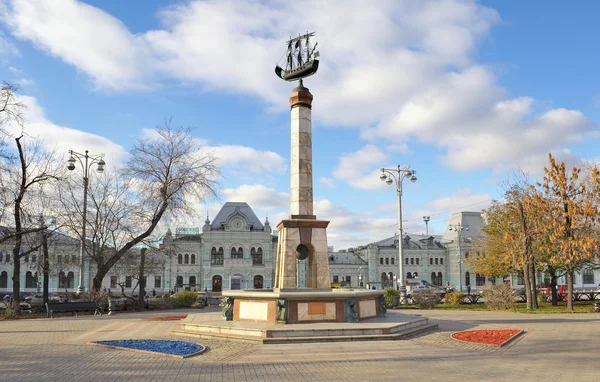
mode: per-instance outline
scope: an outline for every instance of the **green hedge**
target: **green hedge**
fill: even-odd
[[[173,302],[173,306],[176,308],[190,308],[196,301],[198,294],[192,291],[182,291],[184,292],[179,292],[172,296]]]

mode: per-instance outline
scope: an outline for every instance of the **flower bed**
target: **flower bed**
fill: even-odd
[[[91,343],[91,344],[118,349],[165,355],[180,358],[187,358],[202,353],[207,349],[203,346],[195,343],[184,341],[160,340],[153,340],[144,339],[140,340],[119,340],[97,341]]]
[[[522,332],[521,330],[514,329],[510,330],[473,330],[453,333],[451,338],[461,341],[480,344],[499,346],[503,345]]]
[[[181,316],[167,316],[155,317],[145,318],[142,320],[161,321],[169,321],[185,319],[187,316],[188,315],[185,315]]]

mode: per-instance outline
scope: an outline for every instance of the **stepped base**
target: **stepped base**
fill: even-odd
[[[402,339],[412,335],[437,329],[437,324],[430,324],[427,318],[393,312],[388,312],[388,317],[371,320],[359,323],[334,323],[290,324],[284,325],[215,320],[215,315],[209,315],[197,314],[188,316],[171,334],[176,335],[200,338],[223,338],[236,340],[258,342],[266,344],[310,342],[376,341]]]

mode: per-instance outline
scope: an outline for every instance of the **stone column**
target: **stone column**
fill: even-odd
[[[311,108],[313,97],[308,89],[301,85],[292,91],[290,96],[291,116],[291,155],[290,178],[290,213],[292,219],[313,219],[317,218],[313,214],[313,193],[312,170],[312,143],[311,120]]]

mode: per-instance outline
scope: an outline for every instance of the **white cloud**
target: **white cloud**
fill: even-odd
[[[380,174],[380,167],[383,162],[387,160],[388,156],[381,149],[374,145],[369,144],[355,152],[342,154],[338,165],[332,175],[337,179],[343,180],[353,187],[363,189],[375,189],[382,188],[382,183],[379,178]]]
[[[20,56],[20,53],[16,46],[9,41],[3,33],[4,32],[0,31],[0,55],[7,56]],[[2,10],[1,5],[0,7],[0,15]]]
[[[217,146],[204,146],[204,150],[213,152],[222,166],[231,168],[242,169],[253,174],[267,172],[274,172],[282,175],[287,169],[286,160],[277,153],[270,151],[263,151],[257,150],[251,147],[236,145],[219,145]]]
[[[35,97],[21,95],[18,99],[26,105],[24,131],[29,135],[33,137],[39,137],[49,149],[57,149],[57,152],[63,152],[67,155],[68,150],[72,150],[83,153],[86,150],[93,150],[93,154],[100,153],[104,153],[107,166],[122,162],[123,158],[127,155],[123,147],[115,143],[104,137],[68,127],[60,126],[48,120],[43,109],[39,104]],[[21,134],[21,128],[12,124],[8,131],[13,135]]]
[[[333,179],[325,177],[319,177],[319,181],[320,183],[325,185],[331,188],[335,187],[335,182]]]
[[[306,82],[315,95],[314,117],[327,123],[361,127],[361,137],[372,140],[384,137],[395,141],[387,150],[405,150],[411,140],[437,147],[441,152],[439,161],[450,168],[463,171],[487,168],[499,170],[538,161],[549,151],[562,151],[589,138],[597,138],[595,125],[576,110],[550,109],[540,114],[533,113],[536,101],[526,97],[513,97],[500,87],[491,69],[477,64],[474,54],[478,43],[500,19],[497,12],[472,0],[445,0],[430,2],[413,0],[381,2],[375,8],[371,3],[358,0],[248,3],[231,0],[192,1],[167,7],[158,13],[161,28],[134,34],[118,19],[99,9],[73,0],[48,3],[44,0],[12,0],[0,17],[14,35],[61,59],[91,77],[97,87],[112,90],[143,89],[174,81],[201,86],[205,90],[251,94],[284,111],[290,86],[273,75],[274,62],[284,51],[283,37],[307,30],[316,30],[322,59],[318,75]],[[353,172],[348,166],[348,158],[343,157],[334,177],[348,181],[355,187],[371,188],[369,168],[376,163],[360,163],[361,169]]]
[[[277,191],[274,189],[261,185],[242,185],[234,189],[229,188],[222,191],[225,196],[224,202],[246,202],[253,208],[269,211],[270,210],[285,209],[289,204],[289,194]]]
[[[446,211],[449,213],[463,211],[480,211],[485,208],[489,207],[492,201],[493,197],[486,193],[478,194],[473,192],[467,188],[459,191],[455,194],[450,196],[434,200],[428,204],[433,212],[438,213],[442,211]]]

